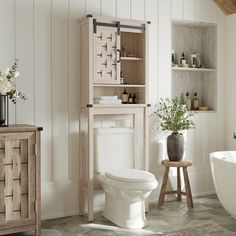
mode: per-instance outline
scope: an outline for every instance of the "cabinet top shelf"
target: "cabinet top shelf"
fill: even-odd
[[[96,108],[140,108],[145,107],[148,105],[146,104],[93,104],[93,107]]]
[[[137,88],[145,88],[145,85],[141,84],[143,85],[139,84],[141,85],[137,84],[95,84],[92,86],[97,87],[118,87],[125,88],[123,87]]]
[[[121,57],[121,60],[126,61],[143,61],[144,59],[143,58],[133,57]]]
[[[172,70],[175,71],[185,71],[200,72],[212,72],[216,70],[213,68],[198,68],[182,67],[172,67]]]

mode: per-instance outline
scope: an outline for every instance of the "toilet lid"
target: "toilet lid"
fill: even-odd
[[[155,178],[153,174],[149,172],[135,169],[128,169],[124,170],[114,170],[110,172],[106,172],[106,176],[113,179],[124,182],[140,183],[149,182],[155,180]]]

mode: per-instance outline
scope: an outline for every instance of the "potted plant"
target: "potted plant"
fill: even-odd
[[[11,68],[6,68],[5,72],[0,71],[0,126],[7,126],[8,124],[7,119],[8,121],[8,99],[9,99],[15,104],[18,97],[24,100],[26,100],[27,99],[25,95],[20,91],[16,88],[16,79],[20,74],[17,70],[18,62],[17,58]]]
[[[158,123],[158,128],[164,131],[169,131],[173,132],[167,137],[167,150],[168,156],[170,161],[178,161],[182,160],[184,152],[184,142],[183,131],[191,129],[195,127],[194,123],[192,119],[196,112],[190,111],[183,104],[179,98],[170,99],[166,98],[167,99],[161,99],[158,105],[156,110],[154,111],[153,116],[157,117]]]

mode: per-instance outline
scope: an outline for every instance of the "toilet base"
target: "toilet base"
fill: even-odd
[[[146,225],[145,208],[145,201],[143,200],[138,201],[134,202],[127,201],[127,199],[120,199],[116,196],[111,197],[106,194],[105,207],[104,214],[103,214],[105,218],[117,225],[123,228],[132,229],[138,229],[142,228]]]

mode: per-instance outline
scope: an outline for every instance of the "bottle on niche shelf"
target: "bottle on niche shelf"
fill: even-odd
[[[187,92],[186,95],[186,108],[189,110],[191,110],[191,101],[189,92]]]
[[[186,65],[187,63],[186,58],[184,52],[182,52],[182,55],[180,59],[180,65]]]
[[[133,104],[137,104],[137,98],[135,92],[133,95]]]
[[[181,105],[186,105],[185,102],[184,95],[185,94],[181,93],[180,100]]]
[[[193,110],[199,110],[199,106],[200,100],[199,102],[198,93],[196,92],[194,93],[193,104]]]
[[[127,104],[128,102],[128,94],[125,88],[124,91],[122,95],[122,102],[123,104]]]
[[[123,74],[124,73],[120,72],[120,84],[124,84],[124,81]]]
[[[133,98],[130,92],[128,99],[128,103],[131,104],[133,104]]]

